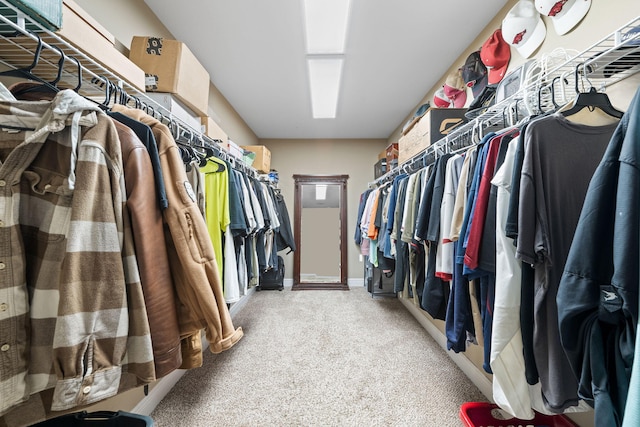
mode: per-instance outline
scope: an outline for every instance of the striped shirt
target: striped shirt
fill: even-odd
[[[152,380],[153,360],[144,306],[140,306],[139,276],[123,209],[125,196],[120,145],[113,123],[95,105],[69,90],[63,90],[50,102],[0,101],[0,254],[0,414],[28,399],[29,395],[54,387],[52,410],[59,410],[87,404],[112,396],[127,382],[123,372],[141,374]],[[14,132],[9,126],[31,128],[36,131]],[[141,365],[151,365],[151,374]],[[126,300],[132,296],[130,308]]]

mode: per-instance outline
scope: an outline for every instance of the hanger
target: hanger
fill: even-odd
[[[33,74],[32,70],[38,65],[40,58],[43,45],[42,40],[39,35],[31,31],[28,32],[37,38],[37,42],[32,63],[26,67],[7,70],[0,72],[0,76],[5,76],[14,77],[37,81],[52,91],[57,92],[58,88],[50,83]]]
[[[592,112],[596,107],[610,116],[620,119],[624,113],[618,110],[612,105],[608,96],[607,93],[597,92],[595,88],[591,87],[588,92],[583,92],[579,93],[572,107],[567,110],[562,111],[562,115],[567,116],[573,115],[585,108],[587,108]]]
[[[572,106],[568,109],[561,112],[564,117],[573,115],[587,107],[592,113],[596,107],[610,116],[619,119],[623,117],[623,112],[613,107],[607,94],[606,93],[598,92],[592,84],[588,92],[580,92],[578,85],[578,72],[580,65],[576,66],[575,76],[576,78],[575,87],[577,96]]]
[[[49,99],[53,96],[51,94],[59,92],[57,85],[61,78],[65,60],[65,56],[62,50],[57,46],[53,45],[52,48],[58,51],[60,58],[57,65],[58,68],[56,76],[53,81],[47,82],[37,78],[38,84],[17,85],[17,87],[12,90],[12,94],[18,99],[29,99],[29,97],[25,97],[22,95],[29,93],[37,93],[44,94],[43,99]],[[34,60],[30,66],[20,70],[12,70],[23,74],[27,69],[26,73],[32,75],[32,70],[37,65],[41,51],[41,46],[36,48]],[[0,73],[0,75],[12,75],[9,73]],[[33,77],[29,76],[27,77],[31,79]]]

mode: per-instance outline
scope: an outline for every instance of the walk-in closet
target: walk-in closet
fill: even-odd
[[[500,426],[635,427],[640,425],[640,363],[636,358],[640,288],[640,5],[636,0],[490,0],[483,2],[376,2],[361,0],[225,1],[114,0],[0,0],[0,427],[99,426]]]

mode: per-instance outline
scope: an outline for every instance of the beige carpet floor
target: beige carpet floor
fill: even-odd
[[[234,319],[235,324],[243,327],[245,336],[235,347],[219,355],[206,354],[203,367],[188,371],[151,414],[157,427],[182,426],[356,426],[462,426],[457,412],[464,401],[487,401],[484,397],[396,298],[370,297],[364,288],[356,287],[348,291],[265,291],[254,293]]]

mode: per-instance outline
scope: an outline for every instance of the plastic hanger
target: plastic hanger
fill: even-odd
[[[572,106],[568,109],[561,112],[563,116],[567,117],[577,113],[587,107],[591,112],[596,108],[611,116],[619,119],[623,117],[624,112],[618,110],[612,105],[608,96],[606,93],[598,92],[592,84],[588,92],[580,92],[578,86],[579,64],[575,71],[575,85],[576,93],[578,94]]]
[[[599,92],[592,86],[588,92],[579,93],[572,107],[562,112],[562,115],[566,117],[575,114],[585,108],[587,108],[591,111],[596,108],[611,116],[619,119],[623,117],[624,112],[617,110],[611,103],[607,94]]]
[[[44,85],[54,92],[58,91],[57,87],[37,76],[32,73],[32,70],[38,65],[43,45],[40,36],[30,31],[30,33],[37,38],[37,42],[32,63],[26,67],[7,70],[0,72],[0,76],[5,76],[21,78],[36,81]]]

